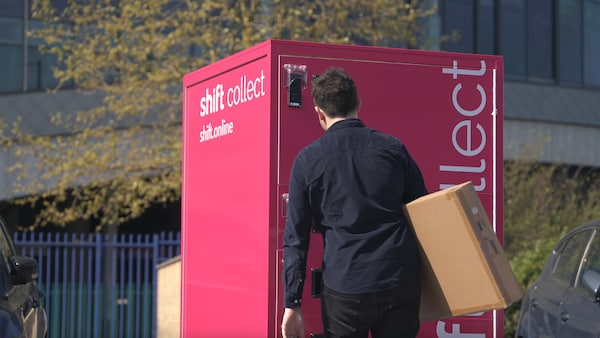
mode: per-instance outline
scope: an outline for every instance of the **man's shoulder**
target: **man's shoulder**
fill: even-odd
[[[398,146],[403,147],[403,142],[397,137],[382,131],[377,130],[373,129],[369,129],[371,136],[371,140],[374,141],[379,142],[384,146]]]
[[[317,139],[311,143],[302,148],[298,154],[298,158],[306,161],[310,161],[320,156],[324,153],[324,149],[323,140],[324,136],[322,136]]]

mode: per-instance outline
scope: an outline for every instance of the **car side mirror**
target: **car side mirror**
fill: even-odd
[[[12,271],[11,278],[13,285],[20,285],[28,283],[38,279],[38,265],[36,260],[27,256],[21,256],[17,255],[10,258],[10,262],[12,266]]]
[[[585,290],[593,296],[596,302],[600,302],[600,273],[596,271],[592,270],[588,270],[583,274],[582,279],[582,284]]]

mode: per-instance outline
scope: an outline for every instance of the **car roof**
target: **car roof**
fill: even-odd
[[[596,220],[594,220],[580,225],[578,226],[570,232],[572,232],[586,229],[599,228],[600,226],[600,219]]]
[[[561,238],[556,245],[556,247],[560,246],[560,243],[564,242],[567,238],[571,237],[572,234],[583,231],[597,229],[595,230],[600,230],[600,219],[596,219],[598,220],[593,220],[586,223],[584,223],[574,228],[569,231],[563,236]]]

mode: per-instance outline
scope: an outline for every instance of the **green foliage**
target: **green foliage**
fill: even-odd
[[[504,173],[504,200],[505,250],[517,278],[524,290],[538,277],[545,262],[557,241],[569,230],[579,225],[600,217],[600,172],[558,164],[546,164],[535,161],[535,155],[530,155],[516,161],[505,162]],[[505,311],[505,337],[514,337],[521,303],[514,304]]]

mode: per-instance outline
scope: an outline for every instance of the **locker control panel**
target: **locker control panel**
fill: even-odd
[[[306,88],[307,80],[306,65],[299,65],[285,64],[284,67],[285,75],[285,79],[284,83],[288,89],[288,106],[293,107],[302,107],[302,91]]]

